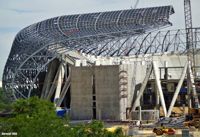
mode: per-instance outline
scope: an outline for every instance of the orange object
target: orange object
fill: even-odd
[[[170,135],[174,135],[175,133],[175,129],[171,128],[155,128],[154,127],[153,132],[157,134],[155,135],[161,135],[165,134]]]

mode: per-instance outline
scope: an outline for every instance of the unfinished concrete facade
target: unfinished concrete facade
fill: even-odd
[[[71,89],[71,118],[77,120],[94,119],[98,118],[99,119],[104,119],[119,120],[120,116],[119,115],[119,106],[119,74],[118,76],[119,71],[119,67],[117,66],[106,66],[92,67],[88,67],[84,66],[86,67],[74,67],[72,68]]]
[[[72,119],[79,119],[79,120],[96,118],[94,119],[113,120],[128,120],[128,112],[131,107],[135,104],[136,108],[134,110],[139,106],[141,106],[142,110],[159,110],[161,106],[164,111],[162,115],[167,116],[168,114],[171,115],[171,109],[169,113],[169,107],[171,104],[176,89],[184,70],[187,59],[187,55],[173,54],[170,53],[166,54],[142,57],[130,57],[125,59],[121,59],[118,65],[105,65],[106,59],[98,60],[96,66],[80,66],[72,67],[71,92],[71,115]],[[149,68],[152,62],[156,63],[157,70],[155,71],[155,65],[151,72],[141,98],[136,102],[135,102],[138,97],[139,92],[140,92]],[[179,103],[184,96],[185,99],[185,105],[188,105],[186,100],[188,97],[187,92],[183,91],[185,86],[183,81],[187,81],[185,76],[181,84],[181,89],[179,89],[180,94],[176,98],[176,106],[182,106]],[[198,81],[200,69],[198,67],[200,64],[200,60],[199,62],[200,55],[196,55],[196,69],[197,81]],[[158,92],[158,83],[156,84],[155,72],[156,73],[159,78],[160,82],[161,92],[162,93]],[[101,66],[101,60],[105,64]],[[79,65],[85,60],[81,60]],[[111,62],[108,60],[108,64]],[[197,91],[198,95],[200,91]]]

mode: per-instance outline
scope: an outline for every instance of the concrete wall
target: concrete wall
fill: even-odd
[[[92,108],[92,74],[89,68],[87,67],[72,67],[71,88],[71,119],[74,120],[85,120],[92,119],[93,115]]]
[[[119,113],[119,74],[118,76],[119,70],[119,66],[99,66],[97,67],[72,67],[71,91],[71,119],[80,120],[88,119],[92,119],[93,117],[93,103],[94,101],[93,96],[97,96],[96,97],[96,117],[97,119],[112,120],[120,120]],[[97,92],[93,95],[92,90],[92,76],[93,72],[95,75],[95,92]]]
[[[119,112],[119,66],[98,66],[100,67],[95,67],[95,74],[96,82],[95,80],[96,88],[96,95],[97,113],[97,118],[103,119],[106,120],[106,119],[113,120],[118,120],[120,119]]]

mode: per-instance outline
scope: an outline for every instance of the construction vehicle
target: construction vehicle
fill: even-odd
[[[170,135],[174,135],[175,133],[175,129],[171,128],[162,127],[160,128],[155,128],[154,127],[153,132],[157,134],[155,135],[161,135],[165,134]]]

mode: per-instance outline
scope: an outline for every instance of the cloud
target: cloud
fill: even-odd
[[[25,9],[27,10],[17,9],[10,9],[8,10],[13,11],[19,13],[40,13],[44,11],[41,10],[29,10]]]

